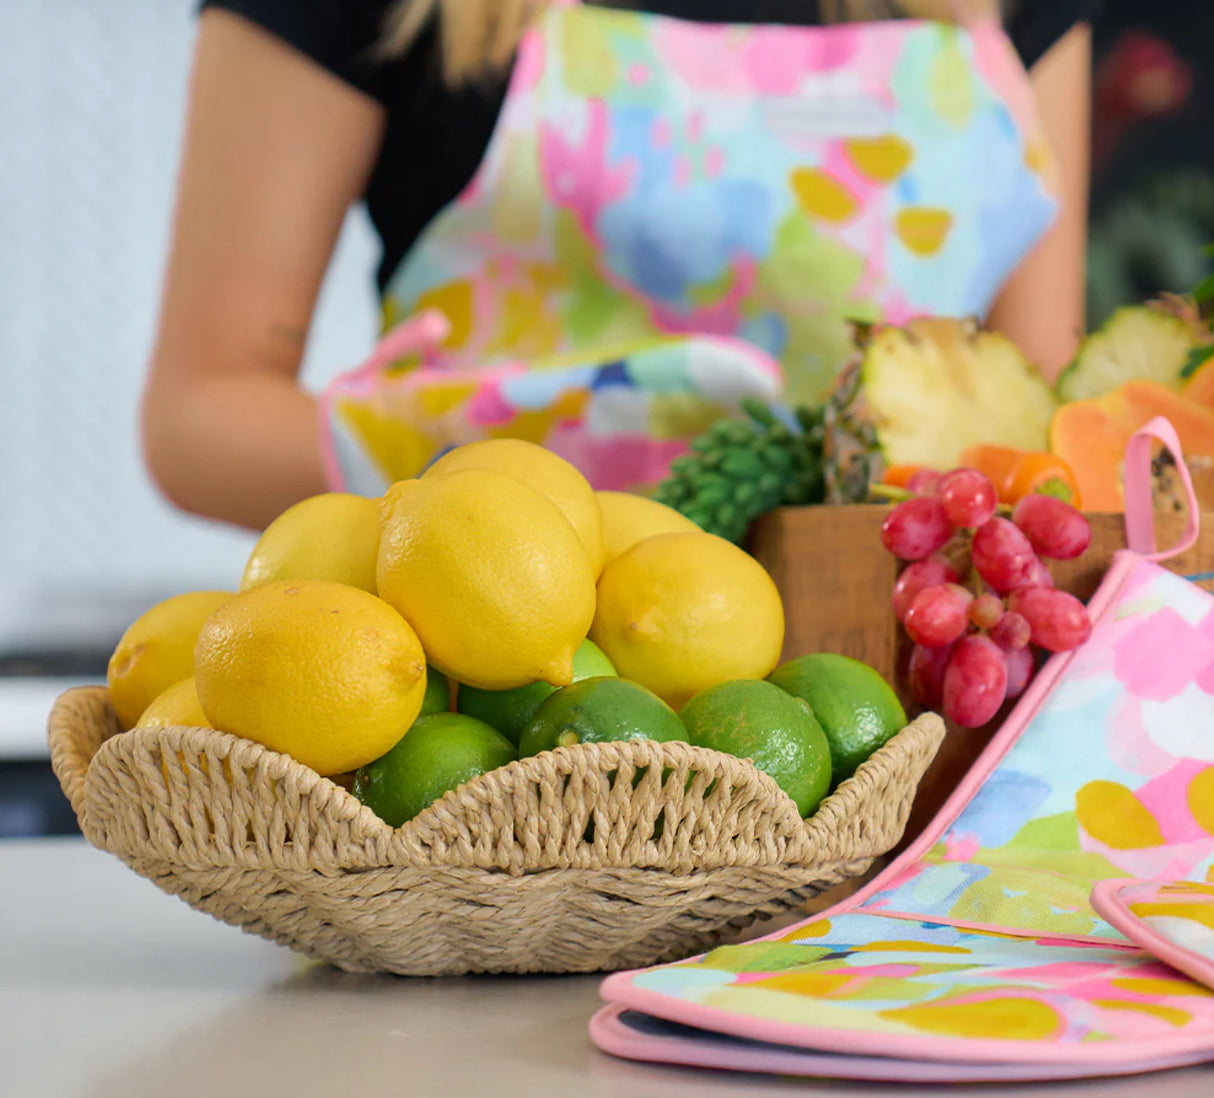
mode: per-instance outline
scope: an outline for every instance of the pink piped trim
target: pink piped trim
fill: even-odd
[[[1214,961],[1188,950],[1162,935],[1159,931],[1131,911],[1127,905],[1126,893],[1143,887],[1144,881],[1131,879],[1101,881],[1093,888],[1090,898],[1091,905],[1106,921],[1137,946],[1149,952],[1178,971],[1209,988],[1214,990]]]

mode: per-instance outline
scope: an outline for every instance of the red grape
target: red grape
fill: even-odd
[[[916,645],[912,652],[909,667],[909,683],[913,697],[921,705],[929,709],[938,710],[942,704],[945,672],[952,652],[952,646],[937,648],[927,648]]]
[[[1009,599],[1009,608],[1024,616],[1031,629],[1031,639],[1035,645],[1053,652],[1067,651],[1079,647],[1087,640],[1091,632],[1091,621],[1086,606],[1078,599],[1068,593],[1048,588],[1031,587],[1014,592]]]
[[[1004,616],[1004,604],[1001,598],[993,594],[985,593],[974,599],[970,604],[968,610],[969,621],[976,628],[987,631],[994,629]]]
[[[972,542],[971,553],[975,569],[997,592],[1005,594],[1028,582],[1034,573],[1037,558],[1031,544],[1023,533],[1011,521],[996,516],[975,531]]]
[[[912,475],[908,480],[906,485],[907,489],[915,495],[935,495],[941,478],[941,474],[932,469],[921,469]]]
[[[953,528],[946,515],[942,501],[937,496],[920,496],[899,503],[884,520],[881,531],[882,542],[890,553],[902,560],[917,561],[929,556],[944,546],[953,535]]]
[[[967,728],[977,728],[989,722],[997,713],[1005,697],[1008,679],[1004,653],[987,637],[980,635],[970,635],[958,642],[951,655],[944,679],[943,702],[945,715],[957,724]]]
[[[1008,611],[1003,616],[999,623],[991,632],[991,639],[1005,651],[1012,651],[1024,648],[1028,645],[1031,639],[1031,627],[1023,615],[1015,611]]]
[[[897,621],[903,622],[914,598],[924,588],[939,584],[955,583],[961,578],[957,570],[945,557],[934,555],[921,560],[913,562],[903,569],[895,584],[892,597],[892,603]]]
[[[1032,677],[1035,662],[1032,650],[1026,646],[1010,650],[1004,650],[1004,656],[1007,676],[1006,699],[1018,698],[1024,691]]]
[[[1088,548],[1091,538],[1091,528],[1086,518],[1070,504],[1051,496],[1036,493],[1025,496],[1017,503],[1013,511],[1013,521],[1024,533],[1037,552],[1043,557],[1060,560],[1070,560],[1081,556]]]
[[[955,526],[963,528],[976,528],[983,525],[995,515],[998,500],[994,486],[984,474],[975,469],[961,468],[945,474],[939,481],[938,491],[949,519]]]
[[[915,597],[906,615],[904,626],[911,640],[925,647],[941,647],[952,643],[964,634],[968,620],[967,611],[973,596],[967,589],[956,584],[938,584],[923,589]]]
[[[1035,586],[1050,588],[1054,587],[1054,581],[1048,566],[1038,557],[1034,562],[1031,574],[1023,583],[1018,584],[1016,589]]]

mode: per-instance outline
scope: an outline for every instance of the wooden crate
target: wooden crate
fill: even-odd
[[[750,550],[771,574],[781,592],[787,617],[784,659],[819,650],[840,653],[869,663],[893,684],[909,710],[913,709],[904,672],[911,648],[892,613],[891,598],[900,565],[881,546],[879,531],[888,507],[869,505],[783,508],[761,518],[752,531]],[[939,754],[921,784],[902,846],[916,837],[944,803],[1000,725],[1011,705],[984,729],[966,730],[951,724]],[[1117,551],[1126,547],[1123,515],[1090,513],[1093,543],[1080,561],[1053,563],[1051,570],[1057,586],[1086,601],[1093,595]],[[1202,527],[1211,533],[1166,566],[1210,589],[1214,573],[1214,514],[1208,514]],[[1157,516],[1157,537],[1161,547],[1176,543],[1184,526],[1184,515],[1168,513]]]

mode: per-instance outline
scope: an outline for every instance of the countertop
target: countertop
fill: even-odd
[[[287,951],[198,914],[79,839],[0,842],[0,1094],[29,1098],[256,1098],[487,1096],[498,1098],[709,1098],[719,1095],[922,1095],[944,1089],[786,1080],[646,1066],[614,1060],[590,1046],[585,1025],[598,1004],[598,977],[406,979],[350,976],[304,961]],[[981,1098],[1131,1098],[1208,1098],[1214,1091],[1214,1068],[1204,1067],[1120,1080],[1071,1084],[980,1088]]]

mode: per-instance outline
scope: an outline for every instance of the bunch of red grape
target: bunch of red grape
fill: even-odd
[[[1067,560],[1079,557],[1090,544],[1091,529],[1083,515],[1069,504],[1048,495],[1032,494],[1019,500],[1009,518],[1000,516],[995,488],[981,471],[963,468],[944,474],[918,473],[907,486],[914,495],[892,509],[880,532],[885,549],[908,564],[900,575],[893,593],[894,613],[915,645],[910,662],[911,687],[917,701],[933,710],[942,707],[947,718],[964,727],[976,728],[991,720],[1005,700],[1020,696],[1035,670],[1034,646],[1055,653],[1076,648],[1087,640],[1092,627],[1085,605],[1070,594],[1056,590],[1043,559]]]

